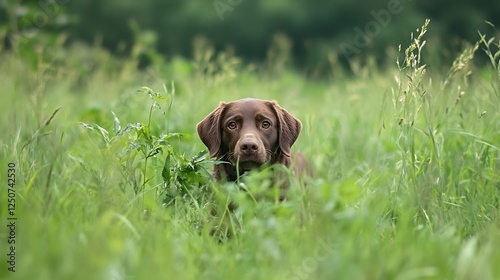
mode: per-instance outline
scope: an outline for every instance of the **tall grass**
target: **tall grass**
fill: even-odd
[[[498,182],[498,155],[497,135],[490,130],[498,125],[491,122],[499,116],[495,106],[495,92],[475,92],[472,83],[479,83],[471,76],[474,69],[472,60],[480,42],[467,47],[456,59],[444,79],[434,84],[432,78],[428,77],[426,65],[422,64],[421,51],[426,42],[423,38],[428,24],[428,20],[422,27],[419,32],[405,51],[404,64],[399,67],[400,74],[396,76],[397,86],[393,91],[394,117],[392,130],[402,158],[397,165],[400,176],[396,191],[410,192],[415,200],[415,220],[436,230],[443,226],[449,227],[451,221],[455,229],[467,235],[473,233],[486,222],[496,220],[498,213],[497,199],[491,200],[495,195]],[[477,206],[470,201],[479,198],[485,201]],[[487,111],[491,112],[491,116],[486,116]]]
[[[411,38],[394,68],[357,78],[330,81],[310,80],[286,67],[287,58],[275,53],[287,45],[277,37],[268,63],[280,61],[274,69],[245,66],[230,52],[215,54],[206,41],[198,38],[194,62],[176,58],[168,62],[159,61],[145,70],[136,70],[140,59],[119,60],[97,47],[89,48],[83,46],[40,48],[35,60],[12,53],[1,53],[0,77],[5,101],[0,104],[2,121],[1,166],[15,161],[17,167],[16,242],[17,264],[15,273],[9,272],[5,261],[0,262],[0,278],[5,279],[302,279],[495,279],[499,277],[500,181],[499,44],[481,34],[477,43],[468,45],[444,74],[437,73],[426,65],[422,50],[426,47],[425,31],[433,26],[427,21]],[[304,129],[294,148],[308,156],[317,176],[307,179],[307,188],[295,181],[285,203],[276,202],[277,193],[268,192],[272,170],[250,173],[238,185],[213,183],[208,174],[213,162],[206,159],[205,148],[196,136],[195,124],[223,100],[231,100],[247,96],[274,99],[304,122]],[[0,221],[7,223],[6,184],[1,184]],[[477,66],[475,59],[482,47],[491,60],[491,67]],[[4,224],[0,233],[1,256],[6,256],[6,233]],[[240,205],[235,211],[228,211],[229,201]]]

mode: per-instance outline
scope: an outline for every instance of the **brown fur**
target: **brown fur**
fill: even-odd
[[[223,102],[197,125],[197,132],[202,141],[208,148],[211,156],[226,162],[214,166],[213,175],[216,180],[235,181],[238,174],[242,174],[251,169],[274,164],[282,164],[290,168],[292,161],[290,149],[298,137],[302,127],[301,122],[287,111],[281,107],[274,101],[247,98],[227,103]],[[302,155],[298,155],[294,167],[295,173],[308,169],[308,163]],[[235,170],[238,165],[240,170]]]

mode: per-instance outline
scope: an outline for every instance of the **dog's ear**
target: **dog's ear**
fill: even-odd
[[[275,101],[270,101],[271,105],[277,116],[279,125],[279,146],[284,155],[290,157],[290,151],[291,147],[297,139],[302,129],[302,125],[300,121],[287,111],[278,105]]]
[[[209,150],[211,157],[217,157],[220,150],[221,144],[221,130],[220,123],[222,114],[227,104],[222,102],[221,102],[218,107],[197,124],[197,132],[200,138],[205,145]]]

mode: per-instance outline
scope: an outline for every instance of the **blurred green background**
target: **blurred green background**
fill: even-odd
[[[323,74],[331,62],[346,66],[351,59],[366,60],[373,57],[378,65],[394,62],[394,57],[387,57],[391,50],[396,50],[402,38],[420,26],[424,19],[430,18],[433,26],[428,35],[434,46],[428,50],[432,54],[428,60],[438,65],[442,62],[450,62],[456,53],[463,48],[463,41],[474,42],[479,39],[478,30],[484,33],[493,30],[485,24],[486,20],[500,27],[500,1],[446,0],[440,1],[420,0],[396,0],[350,1],[342,0],[322,1],[318,0],[302,1],[270,0],[215,0],[205,1],[183,0],[142,1],[124,0],[89,0],[85,1],[69,0],[54,0],[12,1],[2,0],[0,4],[0,34],[4,39],[3,46],[8,48],[39,33],[67,34],[66,45],[78,41],[93,45],[98,44],[121,56],[128,56],[134,53],[133,47],[139,40],[144,46],[139,52],[142,68],[156,59],[170,58],[178,55],[189,58],[194,56],[196,38],[202,38],[214,47],[215,51],[227,50],[247,61],[260,62],[272,55],[270,51],[273,42],[289,53],[289,63],[306,73]]]

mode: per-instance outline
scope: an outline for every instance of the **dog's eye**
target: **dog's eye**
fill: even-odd
[[[237,128],[237,125],[235,121],[231,121],[227,123],[227,128],[230,128],[228,129],[233,130]]]
[[[266,121],[263,121],[261,125],[263,127],[261,128],[268,129],[271,125],[271,123],[269,121],[265,120]]]

